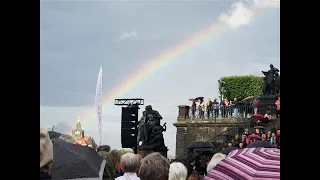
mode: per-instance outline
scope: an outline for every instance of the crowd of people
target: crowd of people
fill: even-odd
[[[110,146],[106,145],[99,146],[96,151],[106,162],[101,180],[140,180],[195,180],[206,179],[205,175],[209,172],[230,153],[229,148],[240,149],[250,147],[257,142],[266,142],[270,144],[270,146],[262,145],[259,147],[265,147],[270,148],[275,147],[280,148],[280,126],[275,132],[271,131],[264,133],[263,130],[257,128],[255,133],[248,136],[237,137],[236,139],[229,143],[229,146],[220,152],[207,156],[204,168],[200,151],[197,151],[193,160],[187,167],[183,164],[179,162],[170,163],[168,159],[157,152],[152,153],[144,157],[139,154],[135,154],[129,151],[125,152],[115,149],[111,149]],[[40,180],[48,180],[52,179],[50,169],[55,161],[53,157],[54,151],[53,144],[46,129],[40,127]],[[62,135],[58,138],[68,143],[78,146],[72,136],[66,135]],[[251,135],[259,136],[254,138],[250,139]]]
[[[214,98],[213,102],[209,97],[205,102],[204,98],[192,99],[192,104],[190,108],[190,114],[189,112],[191,118],[209,118],[220,117],[224,118],[233,117],[243,117],[247,118],[254,114],[257,114],[258,107],[260,103],[257,97],[252,96],[252,97],[239,101],[235,97],[233,100],[229,100],[228,96],[218,102],[217,98]],[[276,114],[278,118],[280,114],[280,95],[279,93],[278,98],[275,102],[276,108]]]
[[[103,175],[98,179],[105,180],[186,180],[190,180],[213,179],[208,177],[208,173],[214,169],[221,161],[225,159],[232,150],[239,149],[264,147],[265,148],[275,148],[280,149],[280,126],[276,128],[272,128],[266,132],[264,128],[270,121],[271,117],[270,112],[266,112],[264,116],[256,119],[255,132],[250,134],[245,133],[241,136],[236,136],[222,151],[204,155],[200,151],[196,151],[192,161],[185,165],[180,162],[174,162],[170,163],[168,159],[157,152],[151,153],[144,157],[139,154],[134,154],[133,151],[122,151],[114,149],[107,145],[103,145],[93,150],[105,163],[103,170]],[[54,159],[54,150],[53,139],[49,136],[48,129],[40,126],[40,180],[50,180],[57,171],[51,171],[52,165],[58,161]],[[76,141],[71,135],[62,134],[58,138],[69,144],[73,144],[74,148],[82,146],[76,143]],[[277,117],[280,117],[280,96],[275,103],[277,108]],[[253,111],[256,111],[255,106],[253,106]],[[65,171],[65,169],[60,169],[60,171]],[[90,177],[81,177],[85,179]]]

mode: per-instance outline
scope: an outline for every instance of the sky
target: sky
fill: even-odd
[[[227,27],[223,31],[196,44],[191,48],[175,57],[165,66],[157,70],[143,81],[132,88],[126,90],[124,95],[111,98],[145,98],[145,105],[152,105],[154,109],[159,111],[163,117],[162,123],[167,122],[167,130],[164,134],[165,142],[169,149],[168,155],[175,156],[175,139],[176,129],[173,125],[178,115],[178,105],[189,105],[188,99],[198,96],[203,96],[207,98],[218,98],[218,79],[224,76],[241,75],[257,75],[262,76],[261,70],[268,70],[270,62],[280,70],[280,0],[203,0],[199,1],[191,0],[187,1],[175,0],[170,1],[160,0],[96,0],[92,1],[86,0],[40,0],[40,123],[49,128],[54,125],[55,131],[71,134],[71,130],[75,128],[78,115],[81,122],[87,122],[83,126],[86,135],[91,136],[99,143],[98,123],[95,117],[95,91],[99,69],[103,65],[103,88],[104,94],[108,94],[108,90],[115,89],[128,78],[136,76],[133,72],[142,71],[146,64],[188,38],[212,24],[221,24]],[[121,124],[121,107],[109,103],[103,105],[102,130],[102,144],[108,144],[113,148],[121,148],[120,128]]]

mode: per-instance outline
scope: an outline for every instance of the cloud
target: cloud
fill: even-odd
[[[138,35],[136,32],[137,31],[132,30],[131,32],[125,32],[120,35],[118,39],[120,40],[131,39],[137,39]]]
[[[96,119],[94,102],[95,98],[95,90],[99,68],[103,63],[104,71],[104,82],[103,86],[104,94],[124,83],[139,71],[144,71],[143,64],[152,62],[164,53],[168,48],[173,47],[200,30],[216,21],[220,14],[224,12],[228,17],[233,14],[227,11],[235,0],[229,1],[209,1],[197,3],[172,3],[168,2],[150,3],[122,3],[70,1],[42,1],[40,13],[41,20],[40,25],[41,32],[40,55],[40,122],[50,129],[54,124],[56,130],[66,131],[70,134],[76,123],[79,115],[86,135],[91,136],[98,142],[99,138],[98,124]],[[199,96],[214,98],[218,96],[218,78],[225,76],[254,74],[262,76],[261,70],[266,70],[271,62],[279,69],[280,41],[280,21],[278,8],[258,17],[248,26],[229,31],[219,33],[181,53],[168,59],[168,63],[150,70],[151,74],[141,79],[138,84],[133,84],[132,88],[122,89],[115,89],[126,94],[116,98],[144,98],[146,106],[150,104],[164,116],[163,123],[167,121],[168,129],[164,134],[165,142],[169,149],[168,155],[175,155],[175,138],[176,128],[172,125],[176,120],[178,112],[178,105],[189,104],[188,98]],[[102,143],[110,145],[114,148],[121,148],[121,107],[104,103],[111,100],[108,95],[104,95],[104,99],[102,123]],[[241,7],[251,10],[250,1],[240,1],[246,5]],[[266,5],[258,5],[255,1],[256,7],[266,7]],[[140,115],[144,107],[141,107]]]
[[[280,0],[242,0],[231,5],[231,9],[227,12],[225,13],[221,13],[219,17],[218,16],[218,21],[219,21],[228,25],[234,28],[248,24],[255,16],[256,13],[260,10],[266,9],[269,8],[279,8],[280,6]]]

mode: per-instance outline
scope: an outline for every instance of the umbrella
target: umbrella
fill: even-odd
[[[83,179],[98,180],[102,180],[102,178],[106,162],[100,155],[91,148],[72,144],[60,139],[52,139],[53,145],[53,150],[54,160],[52,164],[51,172],[52,176],[52,180],[60,180]]]
[[[255,126],[252,128],[257,129],[265,129],[265,127],[263,126]]]
[[[207,175],[203,180],[229,180],[248,179],[271,180],[280,179],[280,149],[274,148],[246,148],[233,151],[223,160],[216,165]]]
[[[262,139],[259,135],[255,134],[252,134],[248,136],[249,141],[250,140],[254,139],[257,140],[261,140]]]
[[[212,145],[213,144],[209,142],[197,141],[192,143],[191,142],[188,146],[188,149],[205,149],[203,148],[207,149],[211,149],[212,147],[212,149],[216,148]]]
[[[247,148],[257,148],[261,147],[266,148],[274,148],[276,147],[269,142],[265,141],[256,141],[252,143],[247,146]]]
[[[238,149],[237,147],[227,147],[229,148],[225,148],[225,149],[221,151],[221,153],[227,155],[232,151]]]
[[[50,139],[58,138],[63,134],[53,131],[48,131],[48,132]]]
[[[260,114],[256,114],[252,115],[252,117],[258,120],[260,120],[264,118],[264,116]]]
[[[244,101],[254,99],[256,97],[252,96],[248,96],[250,97],[247,97],[243,99]]]
[[[205,99],[204,98],[204,97],[198,97],[193,100],[198,101]]]

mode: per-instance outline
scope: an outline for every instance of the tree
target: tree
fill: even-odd
[[[218,80],[219,86],[219,92],[221,96],[226,97],[230,100],[232,100],[236,97],[238,101],[240,101],[249,96],[262,95],[263,80],[264,82],[263,77],[256,76],[250,75],[246,75],[248,76],[233,76],[223,77]]]

